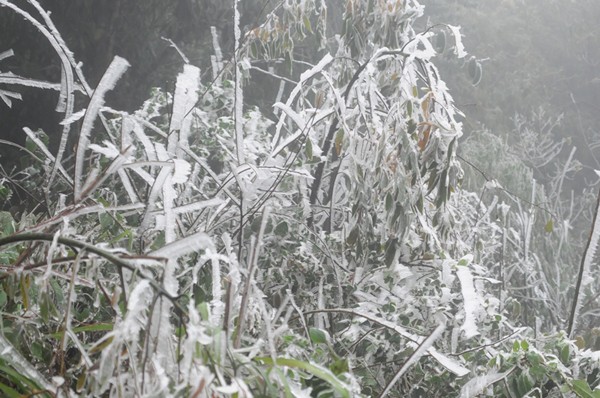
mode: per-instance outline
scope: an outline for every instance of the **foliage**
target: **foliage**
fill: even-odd
[[[27,19],[46,37],[61,58],[64,78],[60,84],[23,79],[23,85],[50,85],[59,92],[63,132],[58,152],[50,152],[41,132],[24,129],[31,143],[26,150],[39,160],[29,174],[45,194],[46,213],[36,210],[17,219],[2,212],[2,268],[0,358],[0,388],[6,395],[33,394],[52,396],[255,396],[318,397],[455,395],[538,396],[558,389],[585,397],[598,385],[598,355],[579,348],[561,333],[544,336],[537,330],[518,326],[512,315],[519,301],[504,284],[530,272],[537,259],[527,243],[533,227],[533,214],[523,210],[509,217],[509,205],[490,203],[460,185],[464,175],[456,153],[462,126],[452,99],[433,62],[436,52],[431,42],[439,30],[449,35],[456,56],[465,57],[458,28],[441,24],[417,32],[413,26],[425,10],[417,1],[346,1],[341,34],[325,38],[326,3],[321,1],[287,1],[266,17],[263,25],[242,35],[237,7],[233,14],[235,52],[225,59],[215,38],[210,79],[188,62],[177,78],[173,94],[157,88],[139,110],[131,114],[105,106],[105,95],[113,89],[129,64],[116,56],[95,89],[91,88],[48,15],[34,0],[35,16],[8,1],[0,0],[1,5]],[[243,105],[255,72],[268,75],[281,89],[268,108]],[[312,35],[323,51],[313,64],[298,60],[294,48]],[[70,135],[78,142],[72,159],[63,155]],[[522,248],[504,265],[503,251],[513,250],[509,243]],[[86,108],[76,108],[74,96],[87,98]]]

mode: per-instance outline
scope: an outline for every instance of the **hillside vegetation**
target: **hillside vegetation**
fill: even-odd
[[[569,162],[551,183],[537,183],[533,170],[492,133],[461,142],[463,118],[434,62],[439,55],[465,63],[477,73],[482,64],[466,52],[459,27],[442,20],[425,26],[426,9],[416,0],[288,0],[277,4],[256,27],[245,28],[234,0],[232,49],[225,47],[214,29],[209,69],[201,70],[180,51],[182,67],[172,91],[155,88],[140,108],[132,113],[112,107],[106,96],[118,86],[130,63],[116,56],[95,86],[86,81],[85,71],[43,7],[35,0],[20,3],[0,0],[0,13],[15,13],[38,31],[60,61],[60,81],[39,80],[5,70],[1,64],[15,53],[0,47],[0,98],[9,108],[23,87],[54,91],[61,121],[55,149],[46,132],[24,126],[25,146],[2,140],[1,145],[22,155],[21,167],[2,174],[0,194],[7,203],[29,202],[0,213],[0,395],[54,397],[394,397],[451,396],[536,397],[555,396],[600,397],[600,353],[596,351],[597,265],[593,261],[600,231],[594,216],[591,234],[573,238],[570,232],[578,211],[593,215],[588,197],[567,203],[560,197]],[[497,171],[515,176],[506,188],[475,164],[496,159]]]

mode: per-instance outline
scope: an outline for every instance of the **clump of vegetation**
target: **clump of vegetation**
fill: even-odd
[[[534,213],[521,209],[514,215],[509,202],[487,201],[460,186],[464,175],[456,153],[461,130],[458,111],[434,63],[433,39],[438,31],[446,31],[456,57],[466,56],[458,27],[443,24],[416,32],[413,23],[425,13],[419,2],[346,1],[339,35],[326,36],[327,7],[324,1],[287,1],[274,10],[258,28],[242,33],[235,9],[235,52],[226,58],[216,36],[210,76],[186,62],[172,94],[156,89],[140,109],[132,114],[113,109],[103,99],[129,67],[126,60],[116,57],[94,90],[86,81],[83,72],[47,14],[35,0],[30,0],[31,12],[2,0],[3,12],[17,12],[39,30],[61,58],[62,83],[40,82],[3,73],[6,82],[58,90],[63,132],[56,154],[49,150],[42,133],[25,129],[30,145],[23,149],[36,163],[23,171],[43,206],[17,216],[1,213],[0,390],[7,396],[246,396],[326,397],[375,396],[543,396],[557,391],[589,398],[598,383],[598,355],[560,333],[545,334],[528,326],[514,294],[522,280],[538,263],[529,246]],[[251,108],[244,104],[257,73],[268,76],[279,88],[277,97]],[[310,43],[319,47],[311,62],[295,60],[297,43]],[[0,194],[10,196],[11,182],[4,180]],[[70,157],[67,144],[73,138],[77,146]],[[535,317],[552,316],[538,307]],[[3,96],[18,97],[15,91],[0,91]]]

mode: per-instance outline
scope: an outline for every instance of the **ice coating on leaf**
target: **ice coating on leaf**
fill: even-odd
[[[133,132],[139,141],[142,143],[146,156],[150,161],[157,160],[158,158],[155,147],[150,138],[146,134],[142,126],[136,121],[133,127]]]
[[[174,159],[174,170],[172,178],[172,182],[176,184],[182,184],[186,182],[191,172],[191,167],[190,163],[182,159]]]
[[[455,39],[455,54],[456,54],[458,58],[462,58],[466,56],[468,54],[467,53],[462,42],[462,36],[460,31],[461,27],[459,26],[447,25],[453,35]]]
[[[465,319],[462,327],[460,328],[464,331],[466,338],[470,338],[479,334],[478,328],[476,322],[477,316],[479,312],[479,297],[475,290],[473,281],[473,277],[468,267],[459,265],[456,272],[461,284],[461,288],[464,304]]]
[[[177,196],[177,193],[173,184],[173,179],[170,174],[166,177],[162,187],[162,192],[164,219],[164,224],[163,228],[165,237],[165,243],[169,244],[176,240],[176,216],[173,211],[174,202]]]
[[[22,375],[40,384],[42,388],[44,388],[48,391],[54,391],[52,384],[28,361],[21,355],[5,337],[3,333],[0,333],[0,356],[8,365],[13,367],[18,372]]]
[[[487,387],[503,379],[513,371],[514,367],[503,373],[495,372],[491,372],[485,375],[478,376],[470,380],[462,387],[461,392],[460,398],[472,398],[480,396],[484,391]]]
[[[12,92],[13,91],[0,90],[0,97],[6,105],[10,108],[12,107],[12,102],[11,98],[22,100],[22,97],[20,93]]]
[[[210,236],[203,232],[198,232],[196,233],[171,243],[149,253],[148,254],[153,257],[176,258],[195,252],[209,249],[214,251],[214,244]]]
[[[440,353],[434,349],[430,349],[428,353],[440,363],[440,364],[451,372],[460,377],[467,375],[470,371],[470,370],[461,365],[459,362],[451,358]]]
[[[432,58],[437,54],[431,43],[429,39],[434,36],[434,32],[428,32],[425,34],[419,35],[415,37],[414,45],[412,44],[413,48],[409,57],[414,57],[419,59],[428,60]]]
[[[130,294],[128,303],[127,308],[128,314],[124,321],[125,322],[123,326],[130,325],[135,329],[132,330],[128,329],[127,332],[135,332],[137,328],[135,320],[138,317],[139,313],[145,309],[144,306],[148,305],[149,295],[151,292],[150,285],[147,280],[141,280],[135,287]]]
[[[185,64],[183,72],[178,75],[173,102],[173,111],[169,129],[173,138],[169,137],[169,145],[168,149],[170,153],[175,153],[176,145],[187,147],[190,131],[191,124],[193,119],[191,111],[198,101],[198,88],[200,84],[200,69],[190,64]],[[178,142],[175,137],[179,137]]]
[[[103,76],[91,99],[83,120],[78,143],[75,161],[74,196],[76,201],[81,200],[81,192],[83,176],[85,152],[86,152],[90,143],[90,137],[93,127],[95,121],[101,108],[104,104],[104,97],[106,93],[114,88],[117,82],[129,66],[129,63],[123,58],[116,56]]]
[[[296,86],[289,95],[285,105],[286,106],[291,109],[292,103],[294,102],[304,86],[305,82],[314,76],[319,73],[328,65],[334,60],[331,54],[327,53],[315,66],[301,74],[300,80]],[[276,128],[276,132],[271,143],[271,148],[274,149],[278,143],[280,138],[281,129],[284,125],[286,116],[282,115],[277,123]]]
[[[119,156],[120,152],[115,146],[114,144],[109,141],[104,140],[106,141],[103,141],[104,147],[101,146],[96,144],[91,144],[89,145],[89,149],[95,152],[102,154],[107,157],[111,159],[115,158]]]
[[[14,56],[14,51],[11,49],[4,51],[0,53],[0,61],[1,61],[9,57]]]
[[[87,109],[85,108],[84,108],[79,111],[72,114],[67,118],[60,122],[61,125],[69,125],[81,119],[85,114]]]
[[[24,127],[23,130],[31,141],[39,148],[50,161],[54,161],[54,157],[49,150],[45,144],[38,138],[38,134],[37,134],[27,127]]]
[[[62,86],[60,84],[44,81],[22,77],[14,74],[10,72],[0,73],[0,84],[10,84],[36,88],[50,90],[60,91]],[[80,85],[77,89],[81,90]]]

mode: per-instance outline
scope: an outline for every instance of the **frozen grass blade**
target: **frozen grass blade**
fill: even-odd
[[[101,80],[90,100],[90,102],[83,120],[78,142],[75,159],[74,192],[74,199],[76,203],[82,200],[82,184],[84,173],[84,166],[85,154],[88,149],[90,142],[90,138],[94,123],[97,118],[101,108],[104,104],[104,97],[106,93],[115,87],[116,83],[129,66],[128,62],[124,59],[117,56],[113,60]]]
[[[173,108],[169,130],[170,132],[168,150],[173,156],[176,152],[179,157],[183,156],[182,148],[187,148],[191,125],[193,118],[192,111],[198,100],[198,95],[197,91],[200,84],[200,69],[192,65],[186,64],[182,73],[178,75],[173,102]]]

